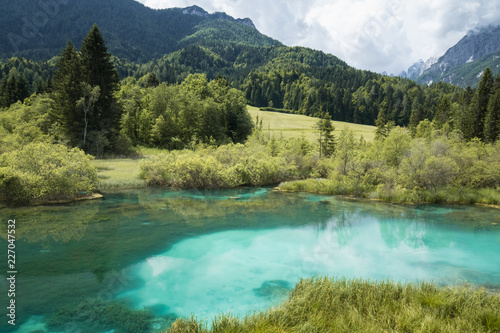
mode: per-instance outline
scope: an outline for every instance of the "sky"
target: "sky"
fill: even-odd
[[[220,11],[237,18],[250,18],[260,32],[290,46],[302,46],[324,51],[340,58],[355,68],[398,74],[420,59],[425,61],[431,57],[441,56],[471,30],[481,26],[500,23],[500,1],[494,0],[312,0],[137,0],[152,8],[187,7],[193,5],[198,5],[210,13]]]

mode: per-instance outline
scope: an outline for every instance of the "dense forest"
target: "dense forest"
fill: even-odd
[[[183,48],[199,41],[211,39],[257,46],[281,45],[281,43],[258,32],[253,26],[244,24],[245,20],[237,20],[223,13],[208,14],[202,9],[195,6],[184,9],[177,8],[160,10],[151,9],[134,0],[117,0],[41,1],[21,0],[14,2],[6,0],[0,0],[0,30],[4,33],[0,34],[0,58],[19,56],[34,60],[49,59],[59,54],[68,40],[78,43],[83,40],[92,24],[98,24],[112,54],[127,60],[137,62],[146,62]]]

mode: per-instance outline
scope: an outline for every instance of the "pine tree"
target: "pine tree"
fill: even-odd
[[[0,84],[0,107],[8,107],[12,104],[18,101],[24,101],[29,95],[28,84],[23,73],[19,74],[15,67],[9,72],[9,75],[2,80]]]
[[[486,142],[492,142],[496,141],[499,137],[500,133],[500,74],[496,79],[494,85],[492,96],[489,101],[484,123],[484,138]]]
[[[415,137],[417,127],[419,124],[423,119],[423,113],[424,113],[422,105],[418,105],[417,107],[413,108],[411,113],[409,126],[412,137]]]
[[[387,124],[388,122],[387,115],[386,111],[388,103],[387,102],[387,98],[385,98],[380,107],[376,122],[375,123],[376,126],[375,139],[381,139],[385,138],[388,134],[388,128]]]
[[[493,86],[493,79],[491,71],[488,67],[484,73],[478,88],[474,97],[471,103],[469,112],[470,114],[470,119],[473,131],[472,132],[472,137],[477,137],[482,139],[484,134],[484,123],[489,101]]]
[[[443,125],[449,120],[449,116],[451,108],[451,104],[449,100],[446,96],[444,96],[441,101],[438,107],[436,114],[434,118],[434,123],[437,128],[442,128]]]
[[[331,156],[335,151],[335,138],[333,132],[335,129],[330,116],[327,112],[320,112],[320,119],[317,124],[320,136],[319,140],[320,148],[320,155],[326,157]]]
[[[95,110],[94,115],[89,121],[88,126],[89,131],[93,130],[100,131],[105,131],[115,135],[119,127],[119,122],[121,114],[120,110],[116,104],[115,92],[119,89],[119,78],[110,54],[101,35],[98,27],[95,24],[82,42],[81,55],[81,60],[83,71],[83,81],[92,87],[100,87],[100,92],[99,97],[94,106]]]
[[[83,76],[79,54],[70,40],[63,51],[57,63],[57,70],[52,82],[53,86],[53,93],[54,105],[52,115],[61,126],[62,130],[62,135],[68,140],[70,145],[75,146],[80,146],[84,128],[83,119],[80,111],[77,106],[77,102],[82,98],[82,88],[81,84]]]
[[[17,85],[16,90],[16,101],[23,101],[30,96],[28,85],[28,83],[23,73],[19,73],[16,84]]]
[[[0,108],[5,107],[7,107],[11,104],[8,104],[7,97],[7,78],[4,77],[0,83]]]

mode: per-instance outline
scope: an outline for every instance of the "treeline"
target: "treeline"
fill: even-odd
[[[271,107],[289,109],[293,110],[297,113],[315,116],[325,111],[329,113],[334,120],[373,125],[381,111],[385,112],[388,121],[392,121],[398,126],[409,126],[412,110],[426,110],[422,114],[422,120],[426,118],[433,119],[438,105],[445,95],[449,100],[457,101],[463,89],[444,83],[434,84],[428,87],[419,85],[408,79],[392,78],[365,71],[339,67],[329,67],[327,68],[307,68],[288,70],[261,71],[253,72],[247,77],[242,87],[250,104],[262,107]]]
[[[55,66],[53,62],[45,61],[34,61],[21,58],[12,58],[5,60],[0,60],[0,108],[4,107],[8,107],[12,104],[18,101],[22,101],[34,93],[42,93],[50,90],[51,86],[51,80],[55,70]]]

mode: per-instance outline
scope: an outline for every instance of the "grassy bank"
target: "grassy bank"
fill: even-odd
[[[440,288],[429,283],[415,284],[401,284],[390,282],[371,282],[363,280],[355,280],[320,278],[303,280],[299,282],[287,300],[278,307],[264,312],[260,312],[242,319],[238,319],[227,316],[222,316],[214,320],[210,329],[194,319],[178,319],[168,331],[169,333],[198,332],[305,332],[309,333],[322,332],[500,332],[500,295],[490,294],[485,291],[464,287]]]
[[[138,177],[139,171],[139,164],[142,158],[130,158],[126,159],[119,159],[97,160],[92,161],[93,166],[97,168],[99,181],[97,187],[99,191],[103,191],[115,189],[138,188],[146,187],[146,183]]]
[[[269,137],[278,139],[283,138],[298,137],[303,134],[309,140],[314,141],[318,140],[318,132],[316,129],[316,125],[319,119],[313,117],[301,115],[267,111],[261,111],[256,107],[248,106],[248,110],[254,121],[259,117],[259,120],[262,120],[262,127],[263,133]],[[332,121],[335,128],[334,135],[339,135],[344,128],[352,130],[356,138],[362,137],[368,141],[373,141],[375,134],[375,126],[355,124],[337,121]]]

